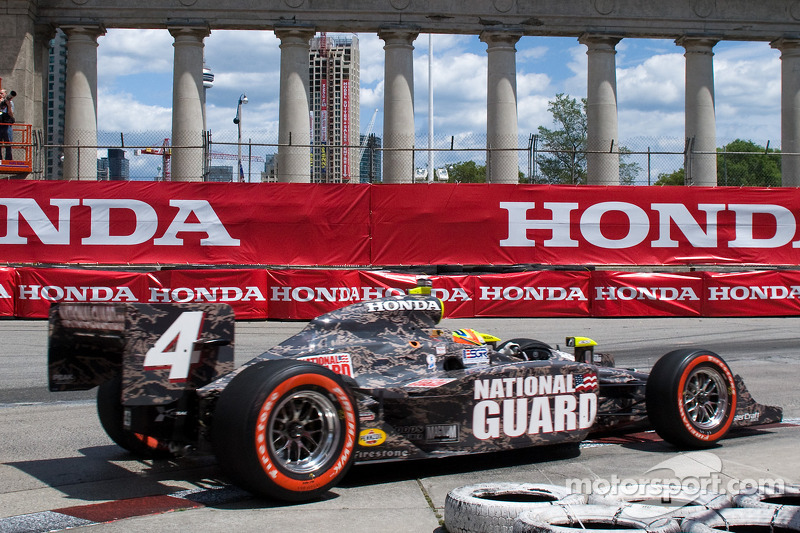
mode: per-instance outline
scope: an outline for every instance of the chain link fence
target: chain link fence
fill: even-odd
[[[386,146],[378,136],[362,137],[359,145],[342,146],[330,144],[293,145],[293,149],[307,149],[309,154],[309,181],[378,183],[385,182],[472,182],[558,184],[585,184],[591,181],[589,173],[608,173],[624,185],[679,185],[691,183],[691,140],[676,138],[634,138],[603,151],[587,151],[583,146],[565,147],[548,146],[537,134],[519,135],[517,146],[487,147],[486,134],[467,133],[456,135],[416,136],[411,149]],[[32,152],[33,172],[26,176],[33,179],[64,179],[65,170],[80,168],[84,179],[96,169],[96,178],[102,180],[169,181],[186,178],[173,175],[173,160],[176,150],[182,149],[203,161],[194,166],[202,175],[191,180],[215,181],[276,182],[280,173],[277,156],[279,147],[277,131],[251,131],[241,138],[234,132],[206,133],[198,146],[173,147],[169,131],[121,132],[100,131],[97,136],[56,144],[46,144],[41,133],[35,131],[30,145],[15,145],[12,150],[16,158]],[[716,164],[718,185],[772,187],[781,186],[781,152],[768,140],[763,143],[737,139],[718,141]]]

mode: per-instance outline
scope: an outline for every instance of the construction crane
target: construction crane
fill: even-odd
[[[362,157],[367,145],[370,134],[371,135],[374,125],[378,111],[378,109],[376,108],[367,127],[365,135],[363,140],[360,145],[358,153],[358,158],[357,160],[360,164]]]
[[[134,150],[134,155],[158,155],[162,156],[162,172],[161,181],[171,181],[170,165],[171,151],[169,138],[165,138],[161,146],[144,148],[139,150]],[[208,154],[211,159],[238,160],[238,154],[233,154],[212,152]],[[260,156],[254,156],[245,156],[241,159],[247,159],[250,161],[263,162],[264,158]]]

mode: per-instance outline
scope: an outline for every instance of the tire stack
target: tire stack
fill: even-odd
[[[800,532],[800,485],[782,485],[778,488],[744,491],[731,498],[718,493],[706,492],[675,491],[671,486],[669,505],[652,504],[636,497],[618,498],[573,492],[562,486],[525,483],[483,483],[457,488],[447,494],[443,516],[448,533],[618,533],[622,530],[638,533],[787,533]]]

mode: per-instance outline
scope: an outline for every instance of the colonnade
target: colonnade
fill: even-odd
[[[413,180],[414,116],[413,43],[419,33],[415,27],[391,27],[377,32],[385,44],[384,126],[383,133],[384,163],[383,179],[385,183],[407,183]],[[518,137],[515,45],[523,34],[511,31],[484,31],[479,37],[487,46],[487,178],[490,183],[518,183]],[[309,41],[316,31],[314,27],[274,28],[281,45],[278,169],[281,182],[309,182],[309,92],[308,69]],[[578,40],[587,46],[588,64],[587,109],[587,167],[589,185],[619,185],[619,153],[615,53],[622,36],[586,33]],[[97,70],[97,38],[105,33],[102,27],[67,26],[68,48],[65,141],[70,148],[65,150],[64,171],[65,179],[97,179],[94,152],[76,146],[96,146]],[[202,180],[202,98],[203,40],[211,33],[207,27],[170,27],[174,42],[174,72],[172,132],[172,179],[178,181]],[[686,167],[688,183],[701,186],[716,186],[716,130],[714,100],[713,49],[718,39],[688,36],[677,39],[675,44],[685,49],[685,135],[690,146]],[[800,141],[800,39],[778,39],[771,44],[782,53],[782,119],[783,186],[800,186]]]

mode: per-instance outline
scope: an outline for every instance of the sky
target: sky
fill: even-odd
[[[162,130],[168,133],[171,127],[173,40],[167,30],[110,29],[98,42],[98,130],[124,132]],[[237,130],[233,122],[239,97],[246,93],[249,103],[243,107],[242,136],[257,142],[277,141],[280,55],[279,41],[271,31],[214,31],[205,40],[205,61],[216,77],[212,88],[207,91],[207,126],[216,142],[236,142]],[[661,146],[682,149],[684,134],[684,50],[671,40],[623,39],[616,47],[619,143],[635,150]],[[764,42],[723,42],[714,47],[715,89],[718,145],[740,138],[773,148],[780,147],[780,53]],[[473,146],[486,141],[486,46],[477,36],[432,35],[434,137],[468,139],[474,134]],[[586,97],[587,49],[574,38],[524,37],[517,44],[517,84],[519,134],[526,138],[540,126],[554,127],[547,105],[560,92],[577,99]],[[373,133],[382,134],[384,54],[383,43],[375,34],[358,34],[360,49],[360,133],[364,133],[377,108]],[[421,34],[414,43],[415,123],[418,136],[428,135],[428,34]]]

